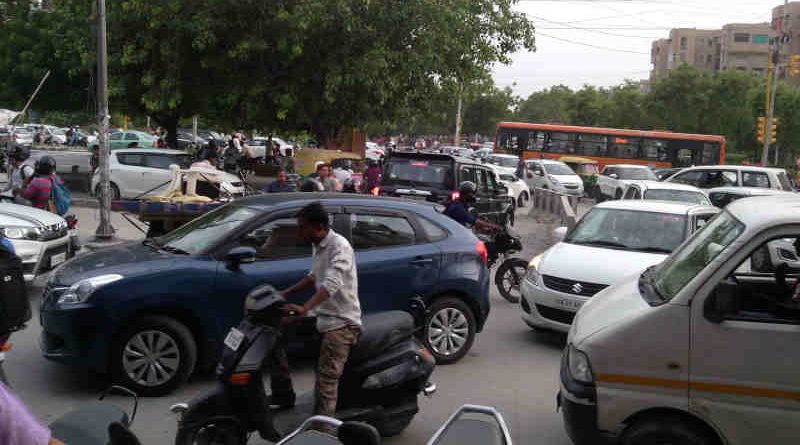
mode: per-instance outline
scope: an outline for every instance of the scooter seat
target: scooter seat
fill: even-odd
[[[95,402],[95,403],[67,413],[53,422],[50,426],[52,436],[66,444],[103,445],[109,443],[109,425],[116,422],[126,426],[129,420],[127,413],[115,405],[104,402]]]
[[[350,363],[360,363],[376,355],[390,347],[412,337],[415,329],[413,317],[408,312],[400,311],[388,311],[369,315],[363,318],[362,332],[350,355]]]

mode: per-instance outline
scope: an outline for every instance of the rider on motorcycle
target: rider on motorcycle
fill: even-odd
[[[501,226],[495,224],[471,214],[468,209],[469,205],[475,201],[475,197],[477,190],[476,184],[470,181],[465,181],[460,184],[458,198],[452,200],[448,205],[444,213],[459,223],[467,227],[473,226],[481,232],[487,232],[501,230]]]

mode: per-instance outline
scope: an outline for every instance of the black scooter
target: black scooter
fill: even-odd
[[[277,411],[271,410],[263,381],[263,369],[278,339],[284,299],[269,285],[262,285],[250,292],[245,303],[245,317],[240,324],[230,330],[225,340],[221,360],[216,369],[218,384],[214,389],[185,404],[174,405],[171,410],[179,416],[175,445],[202,443],[245,444],[251,433],[257,431],[264,440],[276,441],[283,435],[276,428],[276,423],[284,431],[290,431],[311,415],[313,404],[311,395],[301,396],[294,408]],[[414,337],[414,320],[408,312],[394,311],[365,316],[361,335],[351,353],[340,381],[337,417],[344,421],[362,421],[371,424],[384,436],[398,435],[411,421],[418,410],[417,398],[420,392],[430,396],[437,389],[428,380],[435,366],[434,357]]]

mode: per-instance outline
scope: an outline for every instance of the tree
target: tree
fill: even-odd
[[[573,94],[572,90],[568,87],[563,85],[557,85],[543,91],[533,93],[519,104],[516,115],[518,120],[530,122],[570,123],[569,102]]]
[[[576,125],[585,126],[601,126],[606,125],[609,105],[607,93],[592,86],[585,85],[582,89],[574,93],[568,102],[568,106],[570,111],[570,122]]]

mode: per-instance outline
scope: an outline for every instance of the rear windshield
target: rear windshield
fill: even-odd
[[[638,168],[618,168],[619,179],[628,180],[657,180],[656,176],[650,169]]]
[[[709,201],[703,193],[694,191],[684,190],[656,189],[646,190],[644,198],[649,200],[672,201],[696,204],[708,205]]]
[[[453,182],[452,163],[447,160],[415,159],[399,159],[395,158],[389,160],[385,168],[383,179],[383,184],[393,184],[413,186],[420,185],[453,188]]]

